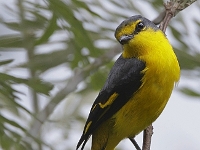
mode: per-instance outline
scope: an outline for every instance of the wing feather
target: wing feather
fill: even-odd
[[[109,74],[107,81],[94,102],[92,107],[90,111],[90,113],[85,125],[83,133],[77,145],[77,149],[79,148],[82,143],[83,143],[81,150],[82,149],[83,149],[87,141],[92,134],[98,127],[101,123],[113,116],[119,109],[123,107],[134,94],[140,87],[142,84],[141,78],[142,80],[143,74],[140,72],[145,69],[145,62],[142,61],[136,58],[125,59],[121,56],[120,56],[115,63]]]

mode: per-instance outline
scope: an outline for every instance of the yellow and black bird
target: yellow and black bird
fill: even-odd
[[[137,15],[129,18],[122,22],[117,28],[115,34],[116,38],[122,46],[123,50],[122,54],[116,61],[110,72],[107,80],[93,104],[88,118],[85,125],[83,133],[77,145],[77,149],[82,145],[82,150],[83,150],[86,143],[92,134],[92,150],[112,150],[117,146],[119,142],[125,138],[131,138],[135,136],[156,120],[163,110],[169,99],[175,84],[179,79],[180,75],[180,68],[175,54],[171,46],[164,33],[153,23],[147,19],[139,15]]]

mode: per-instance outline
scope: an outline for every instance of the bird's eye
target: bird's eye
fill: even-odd
[[[137,29],[141,30],[145,27],[144,24],[145,23],[139,22],[137,25]]]

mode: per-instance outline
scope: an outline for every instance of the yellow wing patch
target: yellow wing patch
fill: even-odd
[[[91,112],[96,108],[97,104],[96,104],[92,107]]]
[[[112,94],[108,100],[107,99],[106,103],[102,104],[103,103],[99,103],[99,105],[102,109],[108,106],[109,105],[111,105],[116,98],[117,98],[119,94],[117,93],[113,93],[115,94]]]
[[[84,134],[86,134],[92,122],[91,120],[86,126],[86,128],[84,132]]]

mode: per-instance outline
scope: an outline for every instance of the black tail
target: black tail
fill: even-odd
[[[78,149],[82,144],[81,150],[83,150],[85,146],[85,145],[87,142],[90,136],[86,134],[85,136],[83,133],[77,145],[76,150],[78,150]]]

